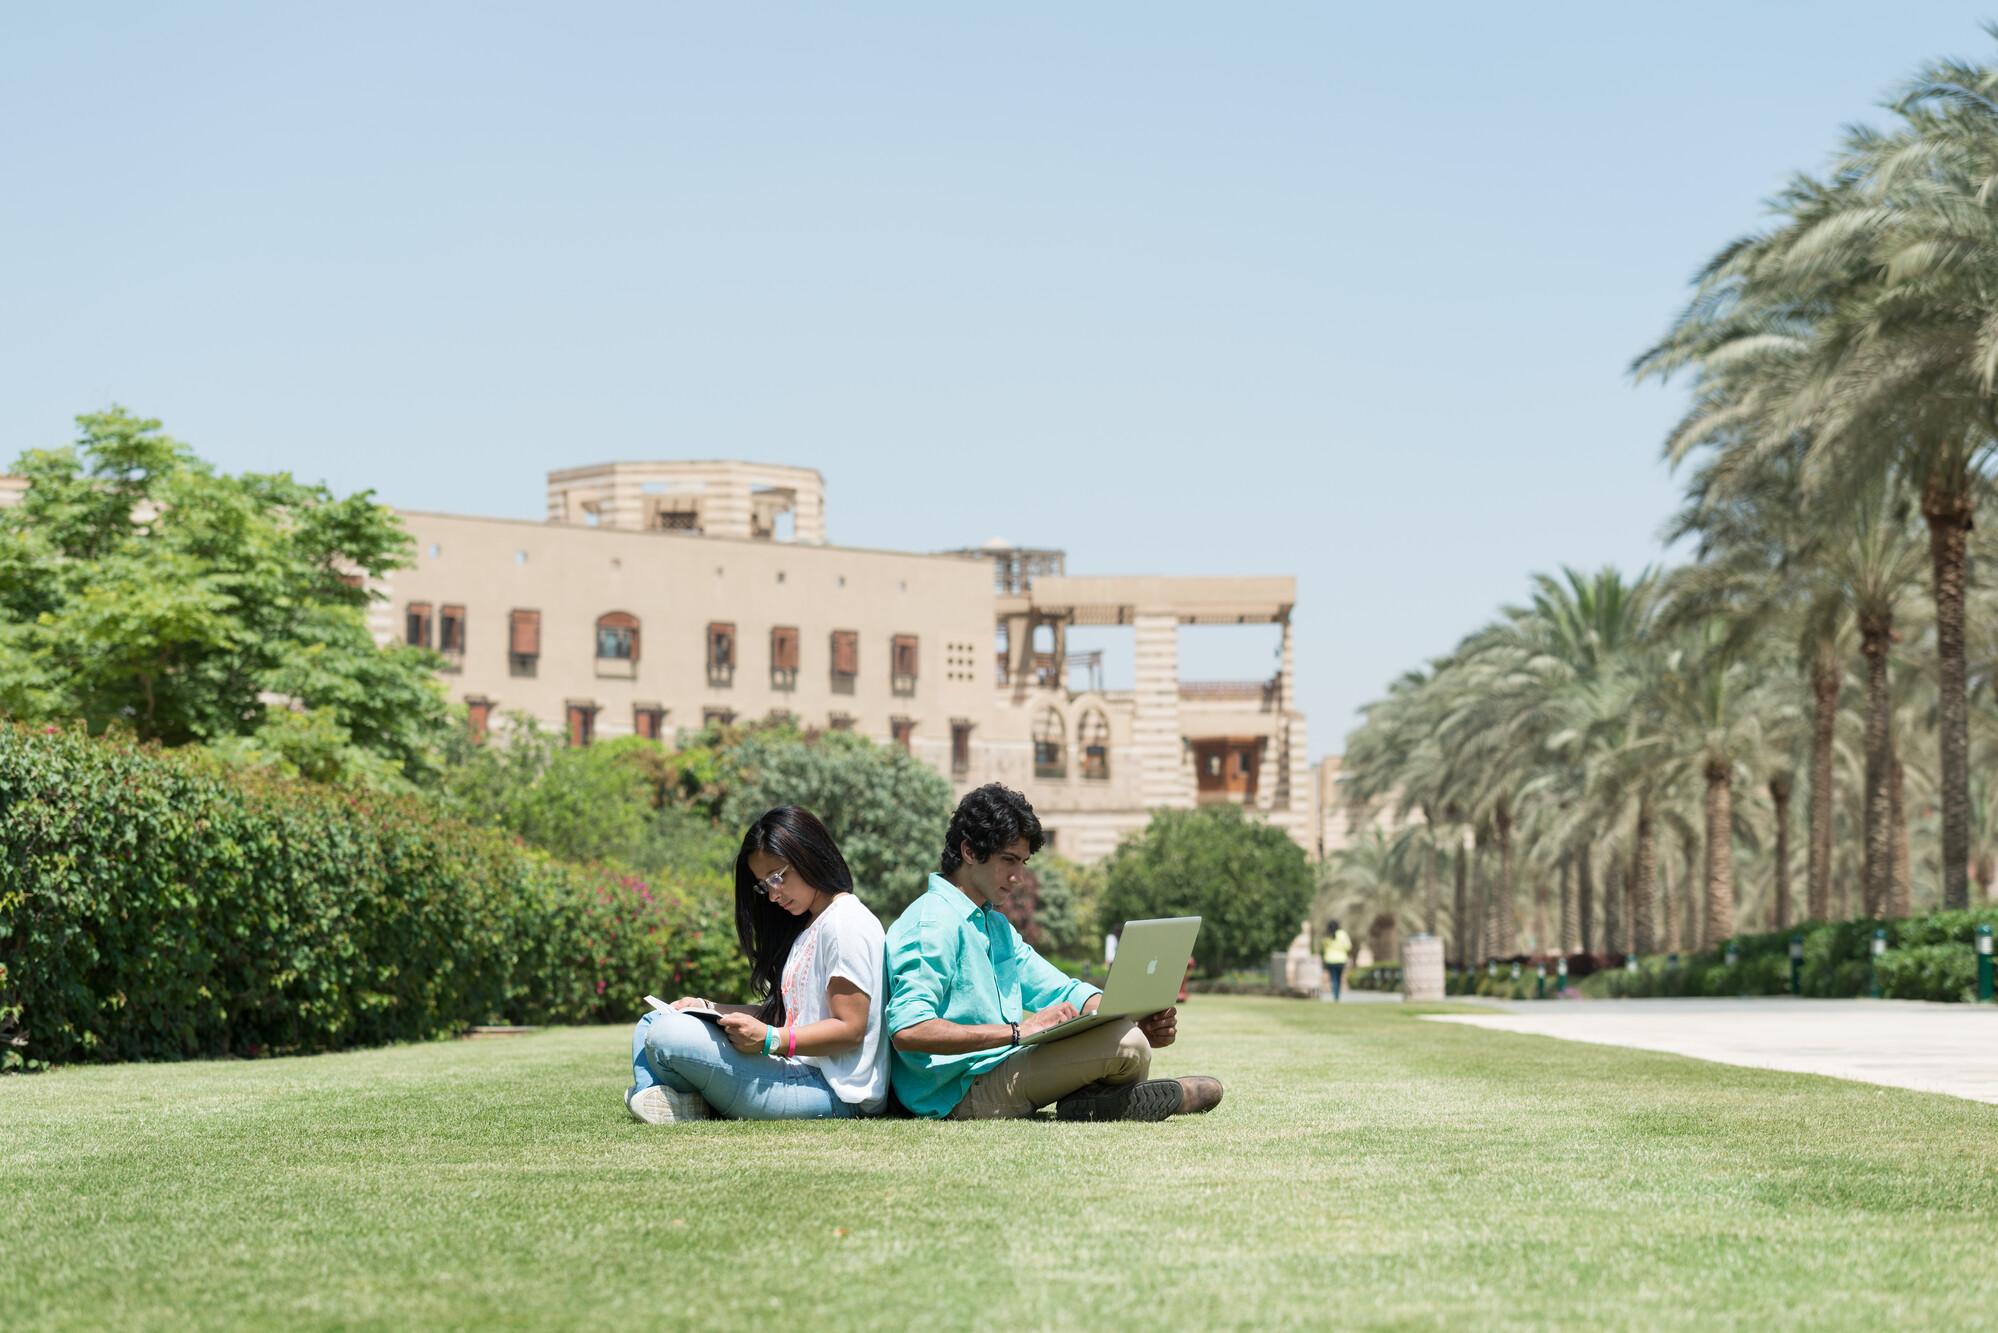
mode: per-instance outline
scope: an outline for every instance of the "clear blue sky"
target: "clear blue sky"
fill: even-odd
[[[820,468],[836,542],[929,550],[1005,537],[1067,548],[1073,572],[1296,573],[1301,692],[1318,754],[1339,749],[1357,707],[1522,591],[1530,570],[1650,562],[1677,490],[1656,456],[1680,393],[1630,387],[1624,367],[1664,327],[1706,255],[1761,220],[1761,202],[1794,170],[1811,168],[1923,58],[1993,51],[1965,4],[1810,3],[1590,5],[459,6],[13,7],[0,57],[0,455],[67,440],[73,414],[116,401],[154,416],[226,469],[284,470],[411,507],[539,518],[545,470],[618,457],[739,457]],[[1266,634],[1187,634],[1187,675],[1266,674]]]

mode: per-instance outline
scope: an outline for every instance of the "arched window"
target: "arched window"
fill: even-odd
[[[1037,715],[1033,729],[1034,749],[1034,775],[1038,778],[1062,778],[1066,776],[1065,726],[1061,715],[1053,707],[1046,707]]]
[[[1110,729],[1107,719],[1101,710],[1092,708],[1084,713],[1077,727],[1081,777],[1087,779],[1106,780],[1109,776],[1108,760]]]
[[[598,618],[596,629],[597,638],[596,655],[599,660],[635,661],[639,658],[639,621],[628,613],[614,612]]]

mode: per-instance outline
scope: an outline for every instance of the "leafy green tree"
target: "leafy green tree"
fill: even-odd
[[[1189,810],[1160,810],[1142,833],[1124,842],[1108,860],[1097,915],[1106,930],[1117,930],[1128,920],[1197,915],[1203,919],[1195,950],[1196,963],[1209,975],[1261,960],[1293,939],[1312,901],[1315,880],[1302,848],[1282,829],[1246,819],[1236,805],[1218,805]]]
[[[770,807],[793,804],[813,811],[832,833],[852,871],[859,897],[885,919],[891,919],[925,890],[928,873],[935,869],[955,800],[950,783],[896,745],[880,745],[852,732],[830,732],[808,741],[785,729],[746,732],[725,754],[727,793],[722,804],[721,826],[737,834]]]
[[[277,712],[300,708],[319,715],[324,742],[359,747],[418,779],[432,775],[446,724],[445,696],[432,674],[434,654],[408,647],[377,648],[366,626],[367,594],[352,580],[406,566],[409,539],[392,513],[365,493],[342,498],[284,475],[223,476],[149,421],[115,408],[81,417],[75,446],[26,452],[13,466],[30,484],[21,504],[0,514],[0,706],[25,721],[83,718],[94,732],[116,725],[169,745],[252,736]]]

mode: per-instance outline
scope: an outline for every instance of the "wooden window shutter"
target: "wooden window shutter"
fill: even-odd
[[[844,676],[858,675],[858,635],[856,631],[833,631],[831,639],[832,670],[834,674]]]
[[[539,656],[540,640],[540,613],[535,610],[516,610],[511,613],[510,630],[510,651],[514,656],[535,657]]]
[[[892,641],[893,663],[893,674],[902,677],[915,677],[918,673],[918,637],[911,635],[896,635]]]
[[[463,653],[465,644],[465,608],[461,605],[444,605],[440,611],[438,649],[447,653]]]
[[[795,627],[774,627],[771,632],[771,665],[774,670],[785,671],[796,671],[799,667],[799,630]]]
[[[722,669],[734,668],[735,662],[735,625],[731,622],[712,622],[708,628],[709,655],[708,664],[711,668]]]

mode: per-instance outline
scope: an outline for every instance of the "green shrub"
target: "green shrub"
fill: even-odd
[[[227,772],[194,756],[20,725],[0,727],[0,1031],[15,1028],[5,1063],[159,1058],[311,1050],[436,1037],[477,1023],[600,1021],[633,1017],[643,993],[662,986],[733,995],[743,980],[727,904],[714,895],[560,862],[500,834],[443,817],[416,798],[318,786],[253,771]]]
[[[1635,974],[1616,967],[1592,975],[1580,987],[1585,994],[1602,997],[1775,995],[1788,993],[1790,980],[1789,944],[1793,935],[1803,937],[1799,990],[1804,997],[1851,998],[1867,995],[1874,976],[1871,951],[1876,929],[1886,931],[1886,951],[1880,956],[1877,972],[1883,998],[1952,1002],[1968,999],[1975,983],[1975,935],[1978,924],[1998,925],[1998,907],[1938,912],[1901,921],[1861,920],[1803,924],[1794,930],[1742,936],[1717,948],[1680,955],[1677,967],[1663,954],[1643,958]],[[1735,966],[1726,965],[1725,945],[1732,942],[1738,955]]]
[[[1129,920],[1199,914],[1203,918],[1194,956],[1203,974],[1213,976],[1234,967],[1262,961],[1293,938],[1312,898],[1313,874],[1302,848],[1281,828],[1245,819],[1239,807],[1220,804],[1191,810],[1159,810],[1143,832],[1123,842],[1107,861],[1097,911],[1104,930],[1118,930]]]

